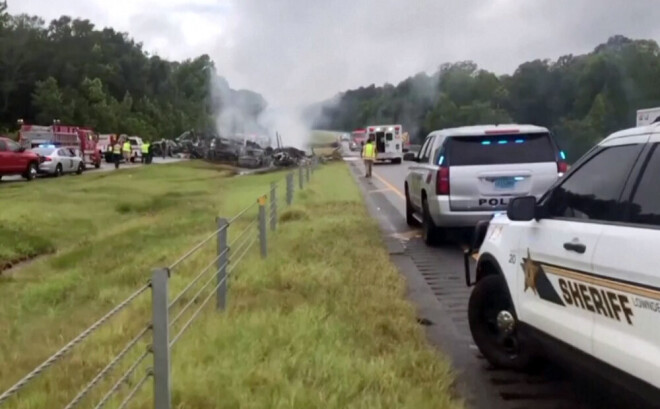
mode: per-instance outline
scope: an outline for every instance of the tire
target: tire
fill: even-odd
[[[24,177],[27,181],[31,181],[37,176],[37,172],[38,168],[36,163],[32,162],[28,165],[28,168],[24,176]]]
[[[402,159],[401,158],[397,158],[393,160],[392,163],[395,164],[400,164],[402,163]]]
[[[54,175],[54,177],[58,177],[62,175],[63,173],[63,169],[61,164],[58,164],[56,167]]]
[[[94,165],[95,169],[99,169],[101,166],[101,160],[100,160],[96,162],[95,163]]]
[[[80,163],[77,169],[76,173],[77,175],[81,175],[82,174],[84,170],[84,166],[83,163]]]
[[[426,245],[431,246],[437,245],[440,241],[441,237],[441,233],[434,223],[430,215],[428,207],[428,202],[426,196],[422,200],[422,237]]]
[[[517,317],[504,277],[498,274],[493,274],[485,277],[477,283],[470,296],[468,308],[468,317],[470,330],[475,343],[486,359],[495,367],[522,371],[532,368],[535,358],[531,344],[522,337],[516,327]],[[512,331],[508,334],[499,327],[497,322],[498,314],[503,311],[507,311],[514,318],[514,326]]]
[[[405,186],[406,216],[406,221],[408,226],[414,227],[419,226],[419,222],[417,220],[414,216],[414,210],[410,201],[407,183]]]

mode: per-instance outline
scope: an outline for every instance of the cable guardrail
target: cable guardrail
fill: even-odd
[[[111,319],[134,303],[146,290],[151,290],[151,319],[137,330],[132,337],[65,405],[63,409],[73,409],[80,406],[82,402],[93,397],[93,391],[104,381],[109,380],[123,361],[145,341],[145,349],[130,365],[118,378],[96,403],[95,409],[102,409],[116,396],[124,385],[132,386],[124,395],[118,408],[126,408],[140,392],[149,379],[153,379],[153,407],[159,409],[171,409],[171,386],[170,355],[172,348],[189,329],[215,294],[216,300],[216,309],[221,311],[226,309],[227,283],[242,261],[259,241],[261,258],[267,258],[268,231],[275,232],[277,228],[279,203],[279,190],[284,182],[286,189],[283,196],[286,206],[292,205],[295,188],[296,171],[288,171],[284,180],[271,182],[269,191],[228,219],[218,217],[216,229],[185,252],[167,267],[154,269],[150,280],[131,294],[9,388],[0,394],[0,407],[13,400],[33,381],[54,365]],[[185,261],[204,253],[203,248],[215,238],[217,243],[217,252],[187,283],[173,298],[169,299],[169,283],[173,270],[177,269],[177,277],[187,277],[178,268]],[[319,163],[314,161],[298,168],[298,188],[302,190]],[[150,356],[154,362],[137,381],[130,381]],[[172,311],[203,279],[206,275],[210,275],[178,311]],[[182,319],[203,296],[202,301],[184,323]],[[232,233],[232,241],[227,240],[232,226],[242,229]],[[170,331],[181,324],[176,335],[170,338]],[[249,213],[256,206],[258,210],[256,215]],[[247,218],[247,224],[242,225],[241,218]],[[101,390],[94,393],[102,394]]]

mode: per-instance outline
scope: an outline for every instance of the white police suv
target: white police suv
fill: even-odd
[[[530,125],[502,124],[471,126],[440,130],[429,133],[417,156],[407,155],[406,159],[414,161],[405,180],[406,218],[409,225],[421,224],[424,241],[428,244],[443,240],[447,229],[473,227],[480,221],[490,219],[495,211],[506,209],[509,200],[514,197],[527,195],[539,197],[566,171],[565,157],[546,128]]]
[[[570,363],[593,369],[641,396],[658,398],[660,390],[660,123],[618,132],[608,137],[586,154],[538,200],[532,196],[511,199],[506,214],[498,214],[477,227],[475,246],[482,240],[476,268],[476,284],[469,301],[469,322],[474,341],[484,356],[495,366],[524,370],[536,357],[569,358]],[[469,249],[466,253],[466,280],[470,286],[472,279],[467,260]]]

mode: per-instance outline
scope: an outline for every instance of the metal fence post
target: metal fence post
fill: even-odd
[[[270,206],[270,226],[272,231],[276,231],[277,221],[277,197],[276,193],[277,189],[277,185],[275,182],[271,182]]]
[[[302,166],[299,166],[298,171],[299,169],[299,187],[302,191],[303,187],[303,183],[304,185],[303,178],[303,170]]]
[[[228,252],[229,251],[227,242],[228,228],[228,220],[224,218],[217,218],[217,225],[218,229],[217,238],[217,253],[218,257],[217,266],[218,271],[217,274],[217,279],[219,284],[217,291],[217,300],[216,302],[218,310],[224,310],[226,307],[227,285],[226,274],[227,274]]]
[[[152,350],[153,354],[154,392],[154,409],[171,409],[171,403],[170,354],[169,341],[168,292],[169,269],[165,268],[161,268],[153,270],[152,281],[152,327],[153,337]]]
[[[259,234],[261,253],[262,258],[267,258],[267,238],[266,215],[266,211],[265,207],[266,203],[266,196],[261,196],[258,201],[259,205]]]
[[[293,196],[293,191],[294,187],[293,180],[293,172],[291,172],[287,174],[286,179],[286,198],[287,206],[289,206],[292,204]]]

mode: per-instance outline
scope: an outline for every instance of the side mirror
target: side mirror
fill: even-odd
[[[530,221],[534,219],[536,215],[536,198],[533,196],[524,196],[522,197],[517,197],[511,200],[508,205],[507,211],[507,215],[510,220],[515,221]]]
[[[416,158],[416,154],[412,152],[406,152],[405,154],[404,152],[403,159],[405,161],[413,161],[413,162],[417,161]]]

